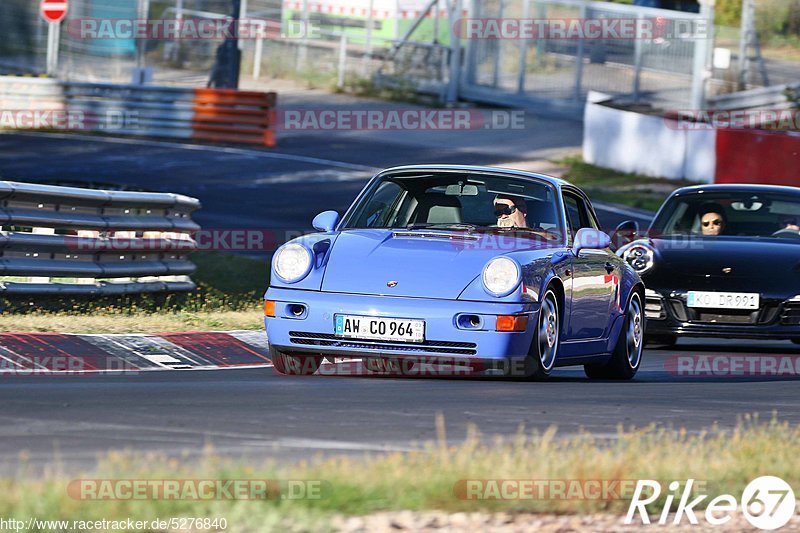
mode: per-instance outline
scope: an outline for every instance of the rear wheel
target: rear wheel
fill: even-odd
[[[613,354],[607,363],[600,365],[585,365],[584,369],[588,378],[595,379],[631,380],[637,372],[641,362],[644,339],[645,320],[643,312],[641,295],[637,292],[633,292],[627,306],[623,328],[619,335]]]
[[[557,297],[554,291],[549,287],[543,296],[533,343],[526,359],[525,372],[527,378],[533,380],[543,380],[549,377],[555,363],[560,342],[561,323]]]
[[[270,356],[274,367],[277,372],[284,375],[313,375],[319,368],[323,358],[318,356],[288,355],[270,347]]]

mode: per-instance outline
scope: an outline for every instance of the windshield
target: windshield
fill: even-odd
[[[651,236],[690,236],[709,237],[728,236],[769,237],[790,239],[800,243],[800,198],[787,195],[725,192],[727,193],[700,193],[678,196],[668,203],[655,221],[651,231]]]
[[[542,237],[549,241],[558,240],[562,230],[556,192],[553,186],[543,181],[478,174],[446,173],[427,173],[423,175],[389,175],[374,183],[346,220],[342,229],[366,228],[379,229],[443,229],[461,231],[508,231]]]

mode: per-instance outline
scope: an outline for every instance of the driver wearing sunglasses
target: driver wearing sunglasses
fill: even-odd
[[[498,195],[494,201],[494,209],[498,227],[511,227],[526,228],[527,203],[523,198],[511,195]]]
[[[726,225],[726,219],[722,206],[715,204],[711,204],[704,207],[701,211],[700,223],[702,235],[709,236],[717,236],[724,233]]]

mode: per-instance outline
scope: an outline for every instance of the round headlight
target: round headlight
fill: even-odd
[[[287,283],[293,283],[302,279],[310,272],[312,264],[312,254],[308,248],[299,244],[287,244],[278,250],[273,261],[273,267],[276,275],[283,281]]]
[[[484,269],[482,276],[483,284],[487,292],[496,297],[502,297],[507,295],[514,291],[520,283],[521,275],[521,271],[517,262],[506,257],[498,257],[491,260]]]
[[[654,250],[648,246],[641,244],[633,244],[625,250],[622,255],[623,259],[640,275],[650,270],[654,265]]]

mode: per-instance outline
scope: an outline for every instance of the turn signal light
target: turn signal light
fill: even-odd
[[[276,301],[266,300],[264,302],[264,315],[268,317],[275,317],[275,311]]]
[[[496,325],[496,331],[518,332],[525,331],[527,326],[528,318],[526,315],[501,315],[497,316]]]

